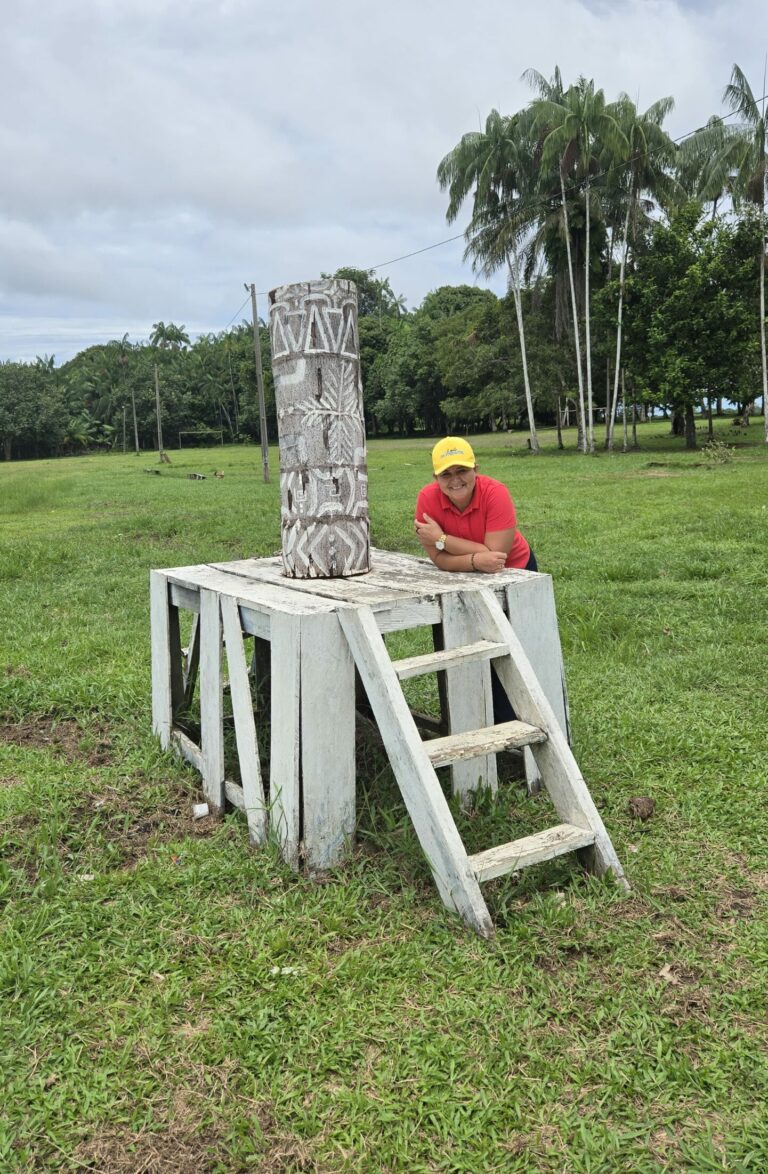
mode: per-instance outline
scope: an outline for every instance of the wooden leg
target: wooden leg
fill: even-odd
[[[301,618],[295,615],[274,614],[271,619],[271,735],[270,758],[270,826],[280,845],[282,854],[287,863],[297,870],[299,866],[300,824],[300,686]]]
[[[151,570],[150,577],[151,662],[153,731],[160,739],[163,749],[169,749],[173,722],[172,679],[168,584],[167,580],[161,572]]]
[[[302,617],[301,702],[302,801],[304,858],[308,870],[325,870],[342,861],[355,827],[355,680],[354,662],[336,614]]]
[[[232,597],[222,595],[220,599],[236,738],[244,804],[251,842],[258,845],[266,841],[267,811],[262,781],[252,700],[239,614],[236,602]]]
[[[203,774],[203,789],[210,808],[217,812],[223,811],[225,802],[224,781],[223,711],[221,627],[218,593],[203,588],[200,593],[200,683],[201,739]]]
[[[485,661],[469,663],[446,671],[447,698],[451,734],[474,730],[493,724],[493,710],[490,662]],[[469,797],[477,788],[487,786],[495,793],[497,786],[496,755],[491,754],[481,758],[457,762],[451,766],[453,793],[461,795],[462,803],[469,802]],[[454,592],[442,596],[443,620],[443,633],[446,650],[468,644],[477,638],[462,597]]]

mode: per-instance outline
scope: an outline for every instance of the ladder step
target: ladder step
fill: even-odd
[[[432,653],[400,659],[392,662],[399,680],[443,670],[473,661],[485,660],[507,654],[509,650],[505,644],[486,640],[481,640],[474,643]]]
[[[595,840],[594,831],[569,824],[559,824],[536,834],[469,856],[469,863],[478,881],[483,882],[591,845]]]
[[[425,750],[434,767],[439,767],[455,762],[479,757],[505,750],[543,742],[547,740],[547,734],[539,728],[520,721],[511,721],[431,740],[424,743]]]

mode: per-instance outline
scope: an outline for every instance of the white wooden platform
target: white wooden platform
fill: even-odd
[[[370,573],[347,579],[292,580],[283,575],[280,556],[151,571],[153,726],[165,748],[172,746],[201,772],[207,804],[216,811],[230,804],[245,809],[253,842],[262,842],[270,831],[278,837],[286,861],[320,871],[341,861],[351,842],[355,826],[355,664],[341,616],[370,610],[381,634],[431,625],[436,652],[398,662],[396,670],[401,680],[424,671],[437,671],[442,703],[441,742],[493,723],[489,657],[502,651],[502,644],[476,640],[474,620],[466,606],[467,593],[492,591],[508,618],[567,742],[568,715],[552,583],[550,576],[513,569],[495,575],[443,573],[424,559],[373,549]],[[454,790],[463,794],[481,785],[496,786],[496,750],[516,745],[514,731],[505,739],[490,732],[482,754],[446,753],[434,742],[433,762],[451,761]],[[268,642],[271,671],[270,713],[254,713],[247,674],[252,655],[242,637],[253,636]],[[223,687],[228,677],[241,782],[225,778]],[[180,726],[197,683],[200,697],[200,739],[194,741]],[[195,613],[188,650],[182,650],[180,610]],[[257,744],[269,734],[269,780],[262,778]],[[521,736],[530,782],[538,775],[529,738]]]

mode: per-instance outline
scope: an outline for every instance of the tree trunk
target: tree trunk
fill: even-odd
[[[586,453],[584,388],[578,320],[578,313],[570,241],[570,233],[565,188],[562,170],[560,170],[560,183],[570,286],[577,374],[579,396],[578,407],[578,438],[577,445],[580,450]]]
[[[696,449],[696,433],[694,409],[692,403],[686,403],[684,413],[686,449]]]
[[[710,441],[714,439],[713,412],[713,406],[712,397],[708,395],[707,400],[708,435]]]
[[[564,446],[562,437],[561,420],[560,395],[558,394],[557,398],[556,413],[556,421],[557,443],[558,450],[562,450]]]
[[[754,409],[755,401],[753,400],[745,403],[740,419],[740,423],[742,427],[747,427],[750,423],[750,417],[751,413]]]
[[[519,277],[519,264],[516,254],[514,268],[509,255],[507,259],[515,306],[523,372],[526,405],[530,438],[530,448],[533,453],[540,453],[540,448],[536,432],[532,399],[527,359]]]
[[[610,420],[607,432],[607,447],[609,451],[613,449],[613,435],[618,398],[619,376],[621,364],[622,338],[623,307],[625,284],[626,263],[628,247],[628,235],[631,199],[631,195],[625,219],[620,269],[619,290],[619,301],[617,317],[616,350],[613,397],[611,403]]]
[[[768,445],[768,364],[766,352],[765,301],[765,278],[766,226],[765,205],[763,201],[761,218],[760,277],[759,303],[760,333],[764,424],[764,440]]]
[[[366,453],[357,318],[357,291],[354,283],[334,278],[277,287],[269,293],[272,358],[279,435],[283,565],[287,576],[298,578],[344,577],[368,572],[370,564]]]
[[[586,240],[585,257],[585,341],[587,376],[587,450],[592,454],[595,448],[594,439],[593,396],[591,353],[590,292],[590,193],[589,178],[587,178],[585,189]]]

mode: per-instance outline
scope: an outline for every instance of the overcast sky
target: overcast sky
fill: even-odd
[[[30,359],[47,352],[60,364],[86,346],[128,334],[133,342],[146,339],[155,320],[183,322],[191,334],[220,330],[250,313],[242,283],[254,281],[259,291],[349,265],[367,269],[447,239],[466,225],[445,225],[446,200],[435,182],[436,166],[464,132],[478,128],[492,107],[510,114],[532,97],[520,74],[531,66],[549,77],[557,63],[567,84],[583,72],[612,99],[625,90],[643,107],[668,94],[677,101],[666,128],[676,137],[723,111],[721,95],[735,61],[745,70],[756,96],[762,93],[768,30],[765,0],[701,3],[676,0],[540,0],[377,0],[43,0],[4,0],[0,63],[0,359]],[[475,281],[459,240],[380,269],[411,308],[438,285]]]

